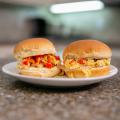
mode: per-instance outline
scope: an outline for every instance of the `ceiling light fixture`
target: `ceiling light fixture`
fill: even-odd
[[[50,9],[51,12],[57,14],[66,13],[79,12],[88,11],[99,10],[104,8],[104,3],[102,1],[98,0],[93,0],[91,1],[86,1],[76,2],[70,3],[56,4],[51,6]]]

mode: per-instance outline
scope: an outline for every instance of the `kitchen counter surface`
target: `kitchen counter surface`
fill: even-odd
[[[0,60],[0,120],[120,120],[120,72],[115,76],[114,77],[100,83],[82,87],[72,88],[53,88],[49,87],[37,86],[18,81],[18,80],[7,76],[3,74],[1,69],[3,65],[9,62],[13,61],[13,59],[11,58],[4,58]],[[113,65],[117,66],[119,70],[120,66],[120,58],[116,58],[114,57],[112,61]]]

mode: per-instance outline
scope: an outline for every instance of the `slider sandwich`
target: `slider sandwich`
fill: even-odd
[[[14,55],[15,57],[18,61],[17,67],[19,71],[20,74],[31,76],[49,77],[52,77],[57,75],[58,73],[59,75],[60,69],[57,67],[60,63],[60,57],[55,55],[57,54],[56,53],[54,45],[48,39],[42,38],[34,38],[30,39],[24,40],[20,42],[15,46],[14,51]]]
[[[110,65],[111,57],[112,53],[110,48],[104,43],[100,41],[96,40],[79,40],[71,43],[64,49],[63,54],[63,60],[64,66],[63,64],[62,68],[65,72],[68,77],[72,78],[87,77],[91,77],[107,75],[109,73],[110,69]]]

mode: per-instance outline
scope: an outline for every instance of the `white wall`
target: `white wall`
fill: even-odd
[[[41,17],[45,18],[48,22],[49,23],[55,27],[53,27],[48,29],[48,33],[49,32],[60,34],[66,34],[64,35],[71,34],[81,34],[91,36],[94,38],[100,38],[101,40],[110,41],[115,43],[119,42],[120,34],[120,22],[119,24],[120,16],[120,9],[117,9],[107,8],[101,11],[92,12],[88,12],[71,14],[56,15],[50,14],[50,13],[47,8],[46,10],[44,7],[44,9],[28,10],[18,10],[0,9],[0,41],[8,41],[10,42],[20,40],[28,37],[28,33],[25,22],[26,19],[34,16]]]
[[[69,32],[77,34],[85,34],[89,36],[89,35],[93,37],[94,38],[100,38],[104,40],[112,40],[114,42],[120,42],[118,41],[120,38],[120,9],[106,8],[106,9],[99,11],[87,12],[71,14],[68,14],[54,15],[55,24],[53,21],[53,24],[57,25],[55,26],[62,24],[62,26],[65,26],[64,33],[66,32],[67,34],[66,30],[69,30]]]
[[[26,33],[24,23],[24,19],[25,18],[21,17],[21,13],[17,11],[10,10],[8,9],[9,10],[5,9],[0,9],[0,40],[3,41],[13,41],[21,39],[25,37],[26,37]]]

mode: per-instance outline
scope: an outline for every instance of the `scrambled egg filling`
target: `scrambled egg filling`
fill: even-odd
[[[21,69],[27,69],[28,67],[32,67],[35,68],[33,67],[39,68],[46,67],[47,68],[51,68],[59,64],[60,64],[60,58],[61,57],[50,54],[47,54],[43,55],[32,56],[22,59],[18,64],[18,68]]]
[[[91,75],[91,69],[97,67],[109,66],[110,64],[110,59],[109,58],[101,59],[89,59],[91,58],[83,59],[84,58],[80,59],[75,59],[69,58],[71,59],[66,59],[64,62],[64,63],[66,70],[69,69],[73,70],[71,69],[77,69],[81,71],[82,73],[83,71],[83,73],[86,77],[90,77]],[[70,76],[73,77],[73,73],[71,71]]]
[[[84,66],[95,67],[99,67],[106,66],[110,65],[110,59],[106,58],[107,59],[93,59],[87,58],[89,59],[77,59],[79,60],[71,59],[66,59],[66,61],[64,63],[66,68],[75,69],[75,68],[79,68]]]

